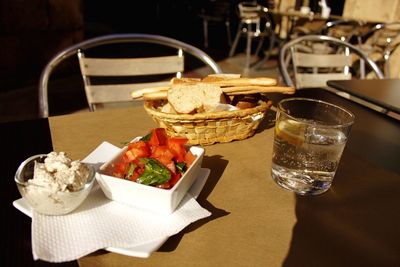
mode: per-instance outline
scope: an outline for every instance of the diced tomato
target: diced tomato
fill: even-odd
[[[123,162],[119,162],[114,164],[113,175],[114,176],[119,178],[123,178],[125,174],[126,170],[126,164]]]
[[[137,167],[133,173],[132,176],[131,175],[128,179],[134,182],[136,182],[140,175],[143,173],[144,169],[143,167]]]
[[[127,150],[124,155],[125,156],[124,159],[125,162],[132,162],[137,158],[133,152],[134,151],[128,150]]]
[[[173,173],[176,173],[176,169],[174,161],[173,162],[174,155],[167,146],[157,146],[156,148],[155,146],[152,154],[151,157],[156,159],[159,161]]]
[[[148,143],[153,146],[157,146],[161,145],[162,146],[167,144],[168,137],[164,128],[154,128],[156,129],[152,129],[151,133],[152,133],[150,140],[149,139]]]
[[[171,151],[168,146],[159,146],[155,147],[152,153],[151,157],[158,159],[164,158],[168,160],[172,160],[174,156],[174,155]]]
[[[156,186],[156,187],[164,189],[170,189],[172,187],[169,182],[165,182],[165,183],[157,185]]]
[[[176,161],[179,162],[184,162],[186,152],[186,148],[185,145],[188,141],[188,139],[184,138],[182,138],[172,137],[168,139],[168,146],[171,151],[174,155]]]
[[[190,166],[196,158],[196,156],[186,150],[186,145],[189,139],[176,137],[168,137],[164,128],[156,128],[151,130],[151,135],[149,140],[145,139],[128,145],[127,151],[123,154],[119,162],[114,164],[112,172],[114,176],[121,178],[128,179],[135,182],[141,176],[144,171],[144,166],[147,161],[142,160],[142,158],[152,158],[157,160],[167,168],[171,173],[171,177],[169,181],[157,186],[157,187],[167,189],[172,188],[179,180],[183,174],[179,171],[176,164]]]
[[[149,145],[145,142],[143,141],[139,141],[134,143],[129,144],[127,152],[125,153],[126,157],[128,160],[128,162],[132,162],[134,160],[138,158],[147,157],[149,157],[151,152],[150,149]]]
[[[168,139],[168,143],[174,143],[184,145],[188,142],[188,139],[183,137],[169,137]]]
[[[175,162],[171,160],[170,162],[162,162],[163,165],[173,174],[175,174],[177,172]]]
[[[175,173],[177,174],[172,174],[172,176],[170,180],[169,179],[169,183],[171,187],[171,188],[178,182],[181,177],[181,173]]]
[[[191,151],[187,151],[187,153],[185,155],[184,161],[186,164],[188,169],[190,167],[196,158],[196,157]]]

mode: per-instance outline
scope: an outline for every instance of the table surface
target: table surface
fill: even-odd
[[[400,79],[352,79],[350,80],[332,80],[327,82],[327,85],[334,88],[348,93],[370,102],[391,111],[396,112],[400,114]]]
[[[130,257],[104,251],[99,251],[72,262],[60,264],[67,266],[123,266],[400,266],[400,215],[398,207],[400,200],[400,122],[324,90],[311,89],[298,91],[295,95],[322,99],[346,107],[357,116],[331,189],[322,195],[309,197],[298,196],[277,186],[273,181],[270,174],[273,134],[274,114],[271,110],[255,135],[245,140],[204,147],[206,151],[202,167],[211,168],[211,173],[198,199],[201,205],[212,212],[212,216],[194,223],[175,236],[170,237],[164,245],[147,259]],[[30,238],[30,219],[14,208],[11,203],[20,196],[12,179],[17,166],[24,159],[33,154],[49,152],[53,149],[66,152],[74,159],[83,158],[104,140],[119,146],[124,142],[145,133],[156,125],[141,107],[66,115],[36,120],[0,124],[4,151],[11,154],[1,164],[6,173],[1,182],[2,207],[1,212],[6,224],[2,229],[3,243],[6,257],[1,257],[2,266],[33,266]],[[270,95],[276,104],[283,95]]]

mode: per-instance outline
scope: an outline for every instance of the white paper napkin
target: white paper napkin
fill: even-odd
[[[103,193],[96,183],[86,201],[72,213],[62,216],[48,216],[32,212],[32,248],[34,258],[52,262],[61,262],[74,260],[100,249],[111,247],[118,247],[122,248],[135,246],[147,243],[176,234],[193,222],[211,215],[209,211],[201,207],[190,194],[186,195],[175,212],[169,215],[161,215],[137,209],[109,200]],[[113,145],[104,142],[83,161],[98,164],[106,161],[118,151]]]

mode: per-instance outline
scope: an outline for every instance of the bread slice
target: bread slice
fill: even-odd
[[[226,103],[225,98],[223,92],[219,86],[211,84],[199,84],[201,87],[203,91],[204,96],[203,97],[203,110],[206,112],[210,112],[215,111],[216,107],[221,103]]]
[[[166,103],[166,104],[162,106],[161,111],[161,112],[166,113],[173,114],[177,114],[176,110],[174,109],[170,103]]]
[[[172,106],[178,113],[184,113],[186,114],[194,112],[203,107],[203,102],[204,94],[201,88],[196,85],[192,85],[188,84],[189,85],[172,85],[170,90],[168,91],[168,95],[167,97],[168,101]]]
[[[172,85],[170,90],[168,92],[168,101],[176,112],[181,113],[187,114],[195,112],[209,112],[214,110],[217,105],[224,102],[224,96],[222,91],[220,87],[216,85],[208,84],[198,83],[196,84],[190,84]]]

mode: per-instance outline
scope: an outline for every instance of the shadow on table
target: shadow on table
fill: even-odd
[[[398,174],[386,171],[371,163],[363,160],[350,153],[345,153],[343,157],[331,189],[327,192],[319,196],[306,197],[296,196],[296,210],[297,222],[293,230],[291,246],[283,265],[284,267],[301,266],[400,266],[400,227],[400,215],[398,206],[400,202],[400,178]]]
[[[187,233],[191,232],[195,230],[208,222],[227,215],[230,213],[214,206],[206,200],[215,187],[222,175],[225,169],[228,164],[228,161],[224,159],[219,155],[215,155],[213,156],[204,156],[203,160],[202,165],[213,170],[208,178],[197,200],[201,206],[211,212],[211,216],[205,218],[195,222],[191,224],[182,231],[175,235],[170,237],[161,247],[158,251],[167,252],[175,250],[183,236]]]
[[[274,127],[276,118],[276,113],[274,110],[268,109],[266,113],[264,118],[259,125],[257,130],[256,133],[269,129],[273,127]]]

